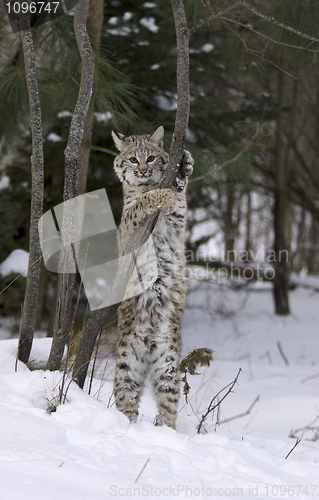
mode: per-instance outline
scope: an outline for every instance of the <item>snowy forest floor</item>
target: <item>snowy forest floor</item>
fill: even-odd
[[[61,373],[38,370],[31,371],[19,361],[15,372],[17,339],[0,340],[0,487],[2,500],[103,500],[111,498],[211,498],[215,497],[266,498],[306,498],[319,499],[319,299],[319,294],[306,286],[319,287],[319,279],[307,277],[300,281],[300,285],[290,293],[292,315],[288,317],[274,316],[270,284],[257,283],[248,291],[231,289],[226,282],[219,286],[203,282],[190,284],[183,324],[183,355],[195,348],[208,347],[214,350],[214,359],[210,367],[199,369],[200,375],[188,376],[190,386],[189,403],[181,396],[176,430],[152,426],[156,408],[150,390],[146,387],[140,406],[140,416],[137,424],[129,425],[127,418],[116,410],[111,397],[114,360],[100,360],[90,396],[72,383],[67,394],[67,403],[57,407],[56,413],[47,412],[61,385]],[[202,435],[196,432],[199,420],[214,396],[235,378],[241,367],[238,383],[213,415],[205,422]],[[32,358],[38,362],[47,360],[51,339],[36,338],[33,345]],[[247,415],[232,420],[245,412],[255,403]],[[301,441],[286,459],[299,437]],[[8,337],[2,324],[2,338]]]

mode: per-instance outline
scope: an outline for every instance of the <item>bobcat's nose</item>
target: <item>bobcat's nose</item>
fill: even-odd
[[[139,170],[142,175],[146,174],[146,173],[148,169],[146,166],[145,167],[141,167]]]

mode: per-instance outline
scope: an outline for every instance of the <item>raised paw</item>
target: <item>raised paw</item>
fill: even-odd
[[[194,161],[192,157],[190,152],[186,150],[184,150],[181,167],[181,174],[187,177],[188,177],[192,174],[193,170]]]
[[[167,215],[172,212],[175,208],[176,204],[176,198],[171,189],[164,189],[162,190],[161,191],[161,198],[157,206],[157,207],[160,211],[166,215]]]
[[[174,182],[173,187],[177,192],[182,192],[185,188],[187,184],[188,180],[188,177],[192,174],[193,170],[194,161],[189,151],[185,150],[183,154],[181,166],[180,170]]]

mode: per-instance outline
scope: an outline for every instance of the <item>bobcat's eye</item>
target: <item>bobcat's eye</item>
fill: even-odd
[[[147,162],[150,163],[154,161],[155,159],[156,158],[152,155],[151,155],[147,158]]]
[[[138,159],[135,157],[131,157],[130,160],[130,162],[134,164],[138,163]]]

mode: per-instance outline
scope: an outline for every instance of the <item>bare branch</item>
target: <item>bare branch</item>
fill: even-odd
[[[200,423],[198,427],[197,432],[199,435],[202,426],[206,420],[209,414],[213,412],[215,408],[219,406],[226,397],[231,393],[233,388],[237,382],[239,376],[241,372],[241,368],[240,368],[233,382],[232,382],[226,386],[214,396],[209,405],[207,410],[206,411],[202,416]],[[224,390],[228,388],[229,386],[229,388],[225,395],[215,404],[215,402],[218,397]]]
[[[91,146],[91,150],[100,151],[105,153],[108,154],[115,156],[117,156],[117,153],[113,151],[110,149],[102,147],[96,146]]]
[[[300,31],[293,28],[292,27],[281,22],[276,20],[275,19],[274,17],[270,17],[259,11],[258,9],[247,2],[243,0],[240,2],[242,6],[246,8],[254,13],[259,17],[266,21],[271,23],[288,31],[304,38],[313,42],[318,42],[319,44],[319,39],[315,37],[306,34]]]
[[[254,29],[248,25],[234,19],[222,16],[220,19],[237,25],[243,27],[248,30],[269,41],[274,43],[278,45],[286,46],[294,49],[303,50],[309,52],[315,53],[319,53],[319,48],[318,50],[314,50],[307,47],[300,46],[280,41],[266,35],[265,34]]]
[[[206,24],[216,19],[220,19],[225,14],[237,8],[245,8],[251,11],[257,16],[265,21],[269,22],[296,35],[308,40],[312,42],[319,42],[319,38],[309,35],[304,33],[299,30],[295,29],[290,26],[278,21],[273,17],[268,16],[260,11],[255,7],[249,3],[244,0],[239,0],[239,1],[230,6],[223,10],[216,13],[215,14],[209,2],[207,2],[207,6],[211,9],[212,15],[207,18],[200,21],[197,25],[192,28],[188,30],[190,36],[194,33],[200,28]],[[308,50],[312,52],[319,52],[306,48],[302,48],[302,50]],[[282,45],[286,45],[285,43],[281,42],[274,42]],[[245,24],[244,27],[249,29]],[[300,46],[295,48],[301,48]]]
[[[245,40],[243,36],[241,36],[238,32],[234,31],[231,27],[227,25],[227,23],[223,20],[225,26],[235,35],[239,38],[243,44],[245,48],[246,52],[253,54],[256,57],[260,59],[264,62],[268,63],[272,65],[295,80],[299,79],[298,78],[294,76],[273,62],[265,58],[264,53],[265,55],[267,45],[260,51],[255,50],[248,47]],[[261,53],[264,55],[259,55]],[[267,41],[268,45],[269,41]]]
[[[206,24],[216,19],[217,19],[238,7],[241,7],[242,1],[239,1],[232,5],[217,13],[214,13],[214,12],[209,2],[208,1],[207,5],[213,13],[212,14],[212,15],[205,19],[200,20],[198,24],[192,28],[188,29],[188,32],[190,36],[196,32],[199,29]]]
[[[255,140],[258,134],[260,129],[260,125],[259,122],[257,122],[255,131],[249,142],[247,143],[241,151],[232,158],[224,162],[219,166],[208,172],[202,175],[195,178],[189,180],[189,182],[192,182],[200,180],[207,177],[207,176],[214,175],[214,173],[221,170],[222,169],[226,166],[236,161],[237,160],[248,150]]]

